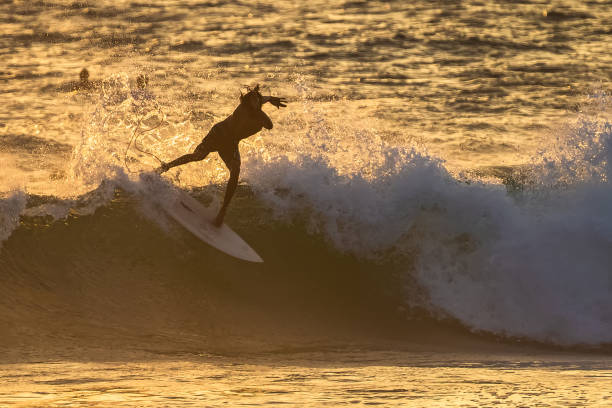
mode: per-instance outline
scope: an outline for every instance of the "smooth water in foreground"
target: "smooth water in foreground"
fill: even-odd
[[[611,359],[598,356],[578,356],[570,354],[533,354],[486,356],[475,354],[374,352],[315,352],[278,356],[239,358],[223,358],[206,356],[133,362],[49,362],[1,365],[0,375],[5,379],[0,387],[0,403],[22,407],[35,406],[141,407],[158,406],[188,407],[247,406],[323,406],[456,407],[511,406],[550,407],[568,406],[607,407],[612,404],[609,385],[612,381]]]

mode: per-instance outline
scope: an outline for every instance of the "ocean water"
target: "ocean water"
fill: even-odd
[[[611,1],[524,1],[516,2],[481,1],[316,1],[302,2],[146,1],[9,1],[0,3],[0,163],[0,406],[194,406],[241,405],[526,406],[609,406],[612,344],[612,126]],[[207,205],[219,206],[228,173],[218,155],[171,170],[151,186],[140,178],[160,164],[192,150],[213,125],[231,113],[246,86],[261,83],[264,93],[287,97],[287,108],[265,107],[275,126],[241,142],[242,170],[239,186],[225,221],[265,259],[263,264],[243,263],[208,247],[173,222],[151,201],[180,188]],[[83,67],[90,73],[87,83],[78,78]],[[147,86],[136,84],[144,74]]]

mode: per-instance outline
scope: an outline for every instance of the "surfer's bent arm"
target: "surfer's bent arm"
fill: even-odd
[[[261,121],[261,125],[265,128],[269,130],[273,128],[273,124],[271,120],[267,114],[261,110],[258,113],[260,121]]]
[[[286,107],[286,102],[285,98],[269,96],[262,96],[262,105],[268,102],[277,107],[278,108],[282,107]]]

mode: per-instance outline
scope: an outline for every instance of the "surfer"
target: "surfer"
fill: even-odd
[[[79,74],[79,81],[70,81],[67,83],[63,84],[56,88],[58,91],[65,92],[78,92],[91,91],[96,89],[100,85],[100,81],[96,80],[90,80],[90,74],[87,68],[83,68]]]
[[[271,120],[262,110],[262,105],[268,102],[278,108],[286,106],[286,100],[280,97],[264,96],[259,92],[259,84],[252,89],[248,88],[248,92],[240,97],[240,103],[230,116],[213,126],[207,135],[195,149],[193,153],[186,154],[168,163],[163,162],[156,171],[160,174],[170,169],[190,162],[203,160],[211,152],[217,152],[229,170],[230,175],[226,190],[223,204],[214,221],[214,225],[221,227],[228,206],[233,196],[237,186],[241,163],[238,145],[241,140],[257,133],[263,128],[272,129],[273,125]]]

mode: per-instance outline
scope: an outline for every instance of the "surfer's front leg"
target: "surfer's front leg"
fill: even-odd
[[[214,221],[214,225],[218,227],[222,225],[225,215],[228,206],[234,194],[238,184],[239,175],[240,171],[240,160],[238,155],[237,159],[232,160],[230,166],[228,166],[230,169],[230,177],[226,189],[224,201],[222,206],[217,216]]]

